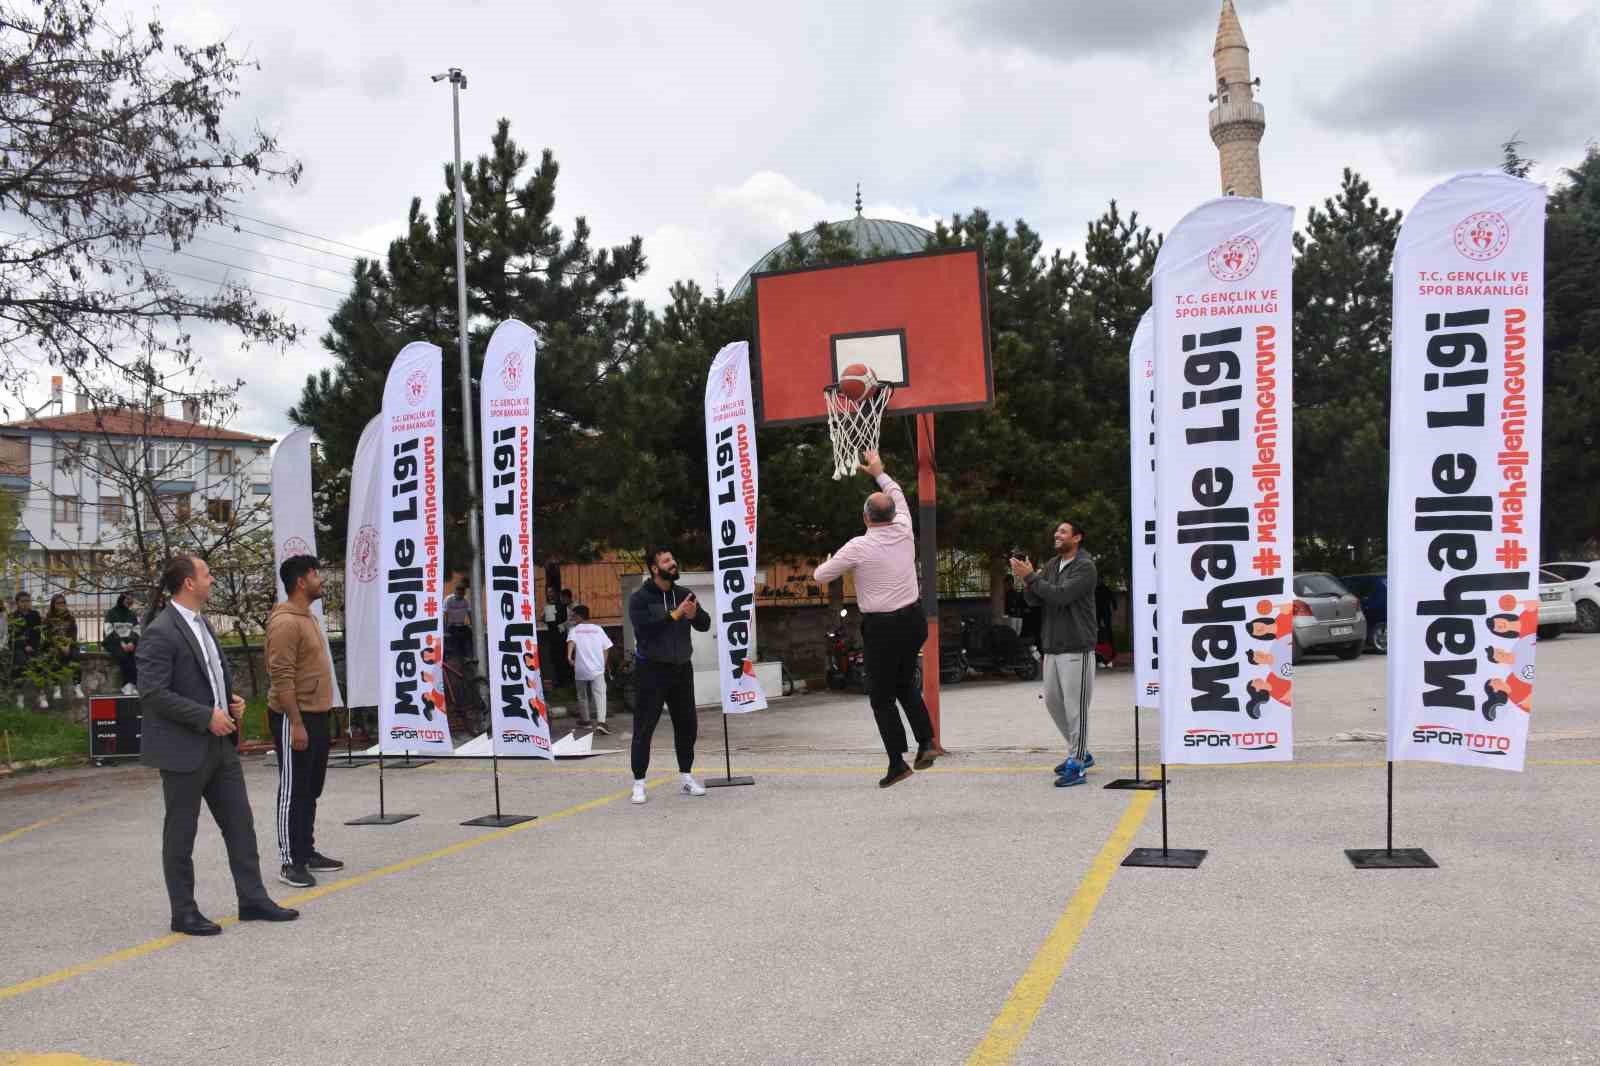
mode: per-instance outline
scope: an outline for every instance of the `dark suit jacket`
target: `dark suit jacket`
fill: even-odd
[[[142,713],[141,759],[144,764],[168,771],[191,772],[200,768],[212,736],[209,730],[214,704],[211,686],[200,646],[193,630],[175,606],[169,604],[143,631],[136,653]],[[233,693],[231,671],[226,655],[220,655],[224,686],[224,711]]]

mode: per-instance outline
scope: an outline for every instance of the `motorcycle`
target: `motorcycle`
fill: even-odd
[[[826,680],[830,689],[854,688],[864,692],[867,688],[867,675],[863,650],[852,642],[845,623],[849,611],[841,609],[839,623],[825,635],[828,646],[826,661]]]
[[[964,616],[961,622],[961,642],[959,650],[965,666],[979,673],[996,674],[1008,674],[1025,681],[1037,680],[1041,674],[1041,664],[1032,646],[1026,642],[1008,625]]]

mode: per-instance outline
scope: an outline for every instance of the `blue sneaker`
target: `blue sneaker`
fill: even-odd
[[[1062,788],[1085,784],[1087,780],[1081,769],[1075,765],[1067,771],[1059,775],[1055,782],[1055,787]]]
[[[1085,770],[1095,765],[1095,759],[1092,753],[1086,753],[1081,767]]]
[[[1068,759],[1059,764],[1054,768],[1053,772],[1058,775],[1066,773],[1074,760],[1069,755]],[[1086,753],[1085,757],[1079,768],[1085,770],[1095,765],[1095,760],[1092,753]]]

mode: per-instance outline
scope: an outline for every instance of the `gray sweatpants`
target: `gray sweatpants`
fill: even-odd
[[[1087,749],[1087,727],[1088,711],[1092,698],[1095,664],[1093,651],[1077,653],[1047,654],[1043,656],[1043,698],[1050,716],[1067,743],[1068,756],[1082,761]]]
[[[575,680],[578,715],[581,724],[588,724],[592,721],[606,723],[607,697],[606,680],[603,675],[592,680]]]

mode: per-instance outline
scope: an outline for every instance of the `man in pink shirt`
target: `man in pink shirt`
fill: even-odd
[[[876,480],[881,491],[869,495],[862,510],[867,532],[854,538],[816,569],[813,579],[823,586],[853,570],[862,626],[870,702],[889,760],[888,773],[878,783],[883,789],[909,777],[913,771],[905,762],[907,739],[896,704],[903,708],[918,744],[915,767],[922,770],[932,766],[936,755],[930,715],[914,682],[918,655],[929,634],[917,580],[915,539],[906,498],[897,483],[885,473],[879,453],[865,450],[860,471]]]

